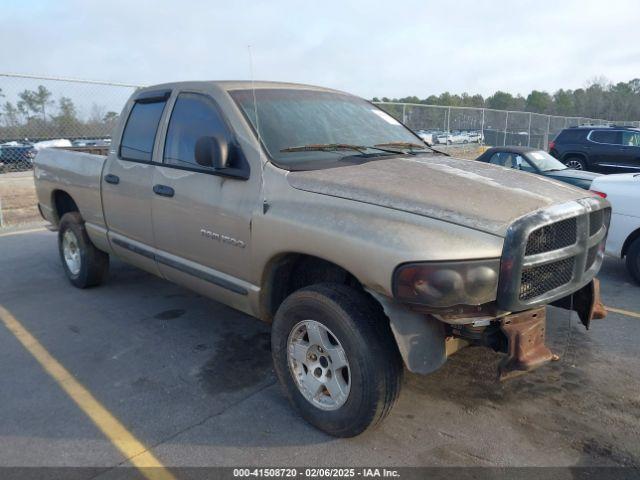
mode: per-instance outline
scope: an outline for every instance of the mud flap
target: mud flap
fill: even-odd
[[[592,319],[602,319],[606,317],[607,312],[601,301],[599,280],[594,278],[591,282],[581,289],[568,296],[551,303],[552,306],[566,309],[576,311],[582,323],[588,331]]]
[[[501,329],[507,340],[507,355],[499,365],[498,374],[500,381],[505,380],[534,369],[553,359],[554,355],[545,344],[546,316],[545,306],[535,309],[509,315],[502,319]]]

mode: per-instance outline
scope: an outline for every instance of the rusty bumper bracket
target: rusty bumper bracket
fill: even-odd
[[[502,319],[501,329],[507,339],[507,355],[499,365],[498,374],[500,380],[508,379],[536,368],[553,359],[555,355],[545,346],[546,313],[545,306],[535,309],[506,316]]]

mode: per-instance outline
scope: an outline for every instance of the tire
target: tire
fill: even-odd
[[[581,170],[585,171],[587,170],[587,166],[585,160],[579,157],[571,156],[572,157],[567,157],[564,161],[565,166],[569,168],[573,168],[577,170]]]
[[[95,247],[89,238],[85,228],[83,219],[78,212],[71,212],[63,215],[60,222],[58,234],[58,246],[63,268],[69,281],[76,287],[83,289],[101,284],[106,278],[109,268],[109,255]]]
[[[634,240],[629,247],[626,253],[626,266],[629,273],[635,282],[640,286],[640,237]]]
[[[381,307],[364,292],[341,284],[322,283],[301,289],[288,296],[278,309],[273,323],[271,337],[274,366],[278,378],[290,402],[301,414],[304,419],[317,428],[335,437],[353,437],[378,424],[388,415],[399,395],[403,373],[403,364],[387,319]],[[317,364],[333,374],[325,373],[312,386],[321,385],[323,379],[330,386],[333,379],[342,383],[342,391],[346,396],[331,395],[329,389],[320,386],[315,400],[310,393],[303,393],[299,378],[309,379],[320,370],[311,361],[317,360]],[[327,330],[322,341],[332,349],[321,350],[329,360],[322,364],[322,353],[314,359],[314,349],[318,344],[311,341],[304,342],[304,331],[309,341],[309,333],[314,325]],[[288,350],[297,351],[292,345],[303,346],[299,358],[305,358],[307,365],[294,361]],[[332,370],[337,363],[336,358],[346,359],[347,366],[340,369]],[[335,354],[341,348],[344,356]]]

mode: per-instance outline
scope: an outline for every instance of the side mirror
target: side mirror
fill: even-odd
[[[210,136],[206,137],[202,137],[197,140],[195,147],[195,159],[198,165],[217,169],[223,169],[227,167],[229,155],[229,147],[227,141],[223,138],[219,136]]]

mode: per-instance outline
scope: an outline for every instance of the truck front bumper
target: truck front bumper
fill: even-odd
[[[498,374],[501,381],[525,372],[532,370],[554,359],[560,359],[545,344],[546,318],[546,306],[505,316],[501,319],[500,328],[506,339],[506,356],[500,364]],[[576,311],[583,324],[588,328],[592,319],[605,318],[606,311],[601,301],[599,284],[599,280],[595,279],[586,286],[571,295],[556,302],[556,306]]]

